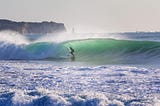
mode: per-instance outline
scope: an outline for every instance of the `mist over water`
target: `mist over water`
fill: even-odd
[[[45,35],[22,35],[15,32],[9,31],[2,31],[4,32],[0,32],[0,49],[4,50],[0,52],[0,59],[11,60],[16,60],[14,59],[23,60],[51,60],[58,61],[56,60],[68,61],[72,60],[72,54],[71,56],[69,47],[73,48],[75,52],[74,53],[75,55],[73,61],[86,62],[90,63],[103,64],[147,64],[153,63],[151,64],[159,63],[160,57],[159,52],[160,54],[160,47],[159,36],[155,33],[149,34],[149,37],[147,34],[139,33],[128,33],[130,34],[122,33],[112,33],[108,34],[102,33],[90,33],[86,34],[74,33],[49,34]],[[156,40],[154,39],[157,38]]]
[[[128,40],[145,41],[155,41],[159,42],[160,40],[160,34],[156,32],[155,33],[153,32],[144,33],[140,32],[122,33],[66,33],[57,33],[42,35],[35,34],[27,35],[23,35],[19,33],[13,31],[7,30],[5,31],[1,31],[0,34],[0,41],[16,44],[27,44],[41,42],[50,42],[59,43],[67,41],[77,40],[90,39],[94,39],[101,38],[101,39],[105,38],[121,40]]]
[[[71,34],[65,33],[61,34],[39,35],[29,35],[25,36],[12,31],[6,31],[4,32],[0,32],[0,74],[0,106],[107,106],[155,106],[159,106],[160,102],[159,78],[160,74],[159,64],[160,58],[160,44],[158,35],[154,35],[149,36],[138,34],[134,36],[130,35],[122,34]],[[74,49],[75,58],[73,61],[69,47]]]
[[[10,31],[1,31],[0,34],[0,42],[4,42],[16,44],[29,44],[30,41],[25,38],[26,37],[16,32]]]

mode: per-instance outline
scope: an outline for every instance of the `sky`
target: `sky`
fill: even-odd
[[[75,31],[80,32],[113,32],[146,31],[160,31],[160,0],[0,0],[0,18],[3,19],[8,19],[16,21],[30,21],[34,22],[45,21],[52,21],[57,22],[64,23],[68,31],[70,31],[74,27]]]

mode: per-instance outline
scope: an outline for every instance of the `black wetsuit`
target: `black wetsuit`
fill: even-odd
[[[70,52],[73,57],[74,55],[74,49],[70,47],[69,47],[71,51]]]
[[[73,62],[75,60],[74,49],[71,47],[69,47],[71,51],[70,52],[72,56],[72,58],[71,58]]]

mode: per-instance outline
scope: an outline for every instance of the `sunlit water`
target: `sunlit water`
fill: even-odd
[[[71,59],[53,59],[32,60],[28,59],[18,60],[10,60],[8,57],[7,60],[0,60],[0,106],[160,106],[160,70],[159,61],[149,62],[145,63],[144,61],[140,63],[120,63],[114,64],[112,63],[106,64],[106,60],[105,62],[78,61],[74,61]],[[31,43],[31,42],[25,40],[19,45],[27,45]],[[6,41],[10,43],[8,44],[12,45],[14,41],[12,37],[11,40]],[[11,49],[18,46],[8,46],[13,48]],[[0,45],[2,48],[7,46]],[[42,41],[42,38],[38,40]],[[22,58],[23,56],[26,54],[22,54]],[[17,51],[20,49],[16,49]]]

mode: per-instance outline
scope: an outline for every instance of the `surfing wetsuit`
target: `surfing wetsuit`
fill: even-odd
[[[71,51],[70,52],[73,57],[74,55],[74,49],[71,47],[69,47]]]
[[[70,53],[72,56],[72,61],[76,60],[75,59],[74,50],[72,47],[68,47],[70,48]]]

